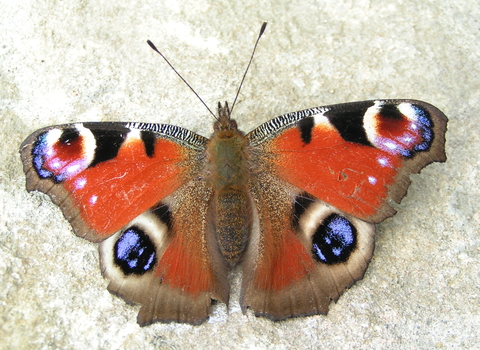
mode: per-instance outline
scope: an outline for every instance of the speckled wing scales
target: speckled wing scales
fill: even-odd
[[[205,162],[205,147],[207,140],[185,129],[169,125],[132,123],[78,123],[44,128],[29,136],[20,147],[29,190],[38,190],[48,194],[61,209],[72,225],[76,234],[94,242],[103,241],[100,246],[102,271],[110,280],[109,290],[134,303],[141,303],[138,322],[143,325],[158,321],[166,322],[175,321],[196,324],[203,322],[208,316],[212,298],[227,302],[229,289],[224,266],[206,229],[206,214],[212,190],[200,175]]]
[[[246,136],[253,148],[256,177],[252,182],[252,200],[258,213],[243,268],[244,274],[242,297],[242,308],[252,308],[256,314],[279,320],[289,317],[326,313],[331,300],[337,300],[340,294],[355,281],[362,278],[373,253],[374,241],[374,225],[395,213],[389,201],[399,202],[406,193],[410,181],[409,176],[433,161],[445,161],[444,145],[447,117],[436,108],[424,102],[412,100],[376,100],[321,107],[283,115],[262,125]]]

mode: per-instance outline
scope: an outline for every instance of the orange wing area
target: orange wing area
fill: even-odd
[[[268,151],[276,155],[274,165],[279,177],[315,196],[341,210],[360,218],[367,218],[375,214],[387,198],[389,187],[394,183],[398,170],[402,165],[402,159],[376,148],[351,142],[345,141],[337,131],[329,124],[320,124],[314,128],[312,141],[306,145],[302,140],[300,130],[296,128],[289,128],[267,144]]]
[[[314,263],[309,253],[301,242],[291,229],[287,226],[281,232],[277,232],[276,237],[265,237],[264,243],[265,247],[265,251],[270,253],[262,256],[262,260],[255,272],[255,287],[265,290],[276,292],[284,289],[299,280],[304,278],[314,267]],[[270,230],[268,233],[273,234]]]
[[[191,296],[196,297],[201,293],[212,290],[212,286],[216,286],[216,282],[210,267],[211,263],[206,263],[205,257],[202,248],[205,249],[198,241],[191,241],[189,245],[182,235],[177,234],[172,240],[163,254],[154,275],[160,278],[164,284],[172,288],[178,289]]]
[[[83,220],[100,235],[108,236],[121,228],[141,213],[149,209],[180,186],[185,172],[180,165],[188,159],[187,153],[182,146],[168,140],[160,139],[156,140],[154,156],[149,158],[146,154],[143,143],[138,138],[124,143],[119,150],[117,157],[98,164],[81,172],[64,183],[80,213]]]

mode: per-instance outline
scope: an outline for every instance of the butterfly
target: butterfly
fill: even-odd
[[[212,299],[228,303],[229,295],[228,272],[239,263],[243,272],[241,306],[276,321],[295,316],[326,314],[331,300],[336,301],[345,288],[362,278],[373,253],[375,225],[395,213],[389,201],[400,202],[410,183],[409,174],[417,173],[428,163],[445,161],[444,143],[447,117],[433,105],[414,100],[377,100],[318,107],[283,115],[266,122],[246,135],[238,130],[226,103],[218,107],[219,117],[210,140],[178,126],[162,124],[106,122],[68,124],[43,128],[30,135],[20,146],[28,191],[37,190],[48,194],[61,209],[77,235],[99,243],[102,272],[111,281],[107,289],[133,303],[141,304],[137,321],[142,325],[172,321],[199,324],[207,320]]]
[[[228,304],[230,292],[228,275],[236,265],[242,270],[241,308],[276,321],[291,317],[326,314],[332,300],[336,301],[344,290],[363,277],[374,250],[375,225],[396,213],[391,202],[399,202],[406,194],[411,174],[417,173],[427,164],[446,161],[444,146],[447,118],[439,109],[425,102],[414,100],[373,100],[311,108],[278,116],[246,134],[239,130],[227,104],[218,104],[218,118],[209,139],[177,126],[162,124],[127,122],[99,122],[67,124],[43,128],[28,136],[20,148],[28,191],[37,190],[47,194],[58,205],[78,236],[99,244],[102,274],[109,280],[108,290],[129,302],[141,305],[137,320],[141,326],[157,322],[176,322],[200,324],[208,319],[213,299]]]

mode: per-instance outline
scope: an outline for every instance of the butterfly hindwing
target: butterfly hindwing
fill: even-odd
[[[252,238],[245,258],[242,308],[251,307],[257,315],[264,315],[275,320],[296,316],[326,313],[331,300],[337,300],[344,289],[362,277],[373,254],[374,242],[374,224],[396,213],[388,201],[401,201],[410,183],[409,176],[431,162],[445,160],[444,139],[447,118],[437,108],[423,102],[410,100],[386,100],[361,102],[315,108],[280,116],[262,125],[246,136],[255,149],[253,162],[257,175],[252,182],[252,196],[258,212],[258,221],[253,225]]]
[[[209,314],[212,299],[219,300],[228,303],[229,291],[227,266],[219,254],[215,238],[207,228],[209,222],[205,221],[213,192],[206,182],[200,179],[190,181],[175,192],[173,196],[165,198],[158,206],[140,215],[113,236],[100,243],[100,251],[102,270],[104,274],[110,281],[108,288],[111,292],[120,295],[130,302],[141,304],[138,320],[139,324],[146,325],[156,321],[167,322],[171,321],[198,324],[206,320]]]
[[[275,178],[268,178],[268,175],[261,175],[263,182],[254,184],[253,196],[259,212],[258,219],[255,223],[243,268],[242,306],[244,310],[248,307],[254,310],[255,314],[269,317],[274,320],[281,320],[288,317],[318,314],[326,314],[331,300],[337,300],[343,290],[357,280],[362,278],[373,253],[374,241],[374,225],[350,216]]]

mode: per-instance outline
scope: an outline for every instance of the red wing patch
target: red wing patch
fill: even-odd
[[[150,158],[145,154],[143,145],[140,140],[129,142],[120,148],[116,158],[97,164],[94,168],[89,168],[65,181],[65,185],[75,199],[75,203],[81,210],[82,218],[94,229],[100,234],[108,235],[118,230],[141,213],[147,210],[180,186],[184,174],[180,164],[188,159],[178,145],[167,140],[157,140],[155,147],[155,155]]]
[[[366,218],[374,214],[383,203],[387,196],[389,186],[394,183],[397,170],[402,165],[402,160],[376,148],[346,141],[341,136],[335,129],[326,125],[319,125],[314,128],[312,141],[306,145],[302,140],[300,130],[296,128],[289,129],[273,140],[269,148],[271,152],[277,155],[275,166],[281,178],[341,210],[361,218]]]
[[[155,271],[155,275],[165,284],[172,288],[176,288],[194,297],[198,296],[202,292],[210,291],[215,284],[212,272],[205,259],[201,259],[203,254],[201,250],[202,246],[199,244],[188,244],[182,235],[176,235],[168,246],[159,263],[158,267]]]
[[[280,239],[272,242],[265,242],[266,254],[262,256],[258,268],[255,272],[255,280],[254,282],[256,287],[270,292],[277,292],[282,290],[301,279],[305,278],[314,267],[314,263],[309,252],[305,248],[298,238],[291,229],[285,228],[282,233],[277,233]]]

